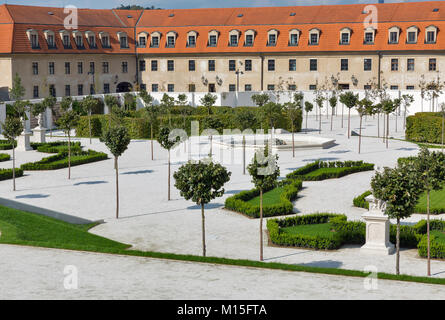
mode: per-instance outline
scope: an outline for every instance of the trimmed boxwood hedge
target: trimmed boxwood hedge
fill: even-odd
[[[69,143],[65,142],[64,143],[54,144],[53,143],[47,144],[42,144],[38,146],[36,146],[36,150],[39,152],[46,153],[55,153],[68,152],[68,144]],[[82,151],[81,142],[72,142],[71,145],[71,150],[72,154],[76,154]]]
[[[438,144],[441,143],[442,122],[442,118],[440,113],[425,113],[416,113],[415,115],[407,117],[406,130],[405,134],[408,141],[419,142],[434,143]]]
[[[283,191],[280,196],[280,203],[272,205],[263,205],[263,216],[266,217],[278,216],[282,215],[293,214],[293,206],[292,202],[297,198],[299,192],[302,188],[302,182],[298,180],[292,181],[285,181],[280,184],[283,188]],[[226,199],[225,204],[225,208],[233,211],[238,212],[253,218],[260,218],[260,209],[258,205],[254,205],[248,202],[250,200],[260,195],[259,189],[253,189],[248,191],[243,191],[233,196]]]
[[[346,215],[332,214],[323,214],[317,214],[298,216],[282,219],[271,219],[267,221],[267,226],[272,243],[279,245],[326,250],[338,249],[342,244],[357,244],[364,245],[366,236],[366,223],[359,221],[347,221]],[[412,226],[404,225],[400,226],[400,241],[401,247],[410,248],[419,248],[419,255],[423,256],[420,249],[422,245],[421,241],[426,233],[426,221],[423,220]],[[333,231],[335,232],[331,238],[324,237],[318,234],[314,235],[291,234],[283,232],[282,228],[298,225],[317,224],[323,224],[330,223]],[[445,230],[445,222],[438,220],[431,220],[431,230]],[[395,244],[396,241],[397,225],[390,225],[390,241]],[[434,258],[439,258],[439,255],[435,255]]]
[[[369,209],[369,203],[364,199],[373,193],[371,191],[367,191],[353,199],[353,205],[356,207],[367,209]]]
[[[13,147],[9,140],[0,140],[0,150],[11,150]],[[14,142],[15,146],[17,146],[17,142],[15,140]]]
[[[11,179],[12,179],[13,175],[13,170],[11,169],[0,169],[0,181]],[[23,176],[23,170],[20,168],[15,168],[15,177],[19,177]]]
[[[0,154],[0,162],[2,162],[7,161],[11,159],[11,156],[9,154],[1,153]]]
[[[55,170],[68,167],[68,152],[62,152],[55,155],[48,157],[42,159],[42,160],[32,163],[27,163],[22,165],[20,169],[27,170]],[[83,151],[71,156],[71,166],[75,166],[104,160],[109,159],[106,153],[99,152],[92,150]]]
[[[364,171],[369,171],[374,170],[374,164],[366,163],[362,161],[340,161],[328,162],[320,161],[316,161],[311,163],[288,174],[285,178],[292,179],[297,179],[305,181],[319,181],[328,179],[339,178],[351,174]],[[315,175],[309,175],[310,173],[323,168],[336,168],[339,169],[331,172],[321,172]]]

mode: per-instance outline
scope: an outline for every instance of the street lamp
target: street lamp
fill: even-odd
[[[239,79],[240,75],[242,75],[245,73],[239,69],[234,73],[237,75],[237,92],[239,92]]]

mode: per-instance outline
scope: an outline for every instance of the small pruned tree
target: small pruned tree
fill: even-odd
[[[204,97],[200,99],[200,101],[201,105],[207,108],[208,114],[209,116],[211,113],[211,109],[215,104],[217,100],[217,96],[210,93],[207,93]]]
[[[78,113],[71,108],[70,100],[72,103],[72,99],[69,97],[64,97],[64,102],[63,100],[61,106],[62,112],[62,116],[58,119],[57,123],[59,128],[64,131],[68,138],[68,179],[71,179],[71,132],[77,125],[79,121],[80,117]]]
[[[419,179],[423,189],[426,193],[427,197],[427,275],[431,277],[431,256],[430,252],[431,248],[430,241],[430,195],[433,190],[442,190],[445,179],[445,156],[443,153],[435,152],[430,152],[427,147],[422,147],[418,156],[414,162],[416,170],[419,175]]]
[[[386,128],[386,133],[384,134],[386,142],[386,148],[389,148],[389,129],[390,121],[389,123],[390,114],[396,111],[400,105],[400,99],[395,99],[393,100],[389,99],[385,99],[387,100],[383,100],[381,106],[382,106],[382,110],[386,116],[386,125],[385,130]]]
[[[270,101],[270,98],[268,94],[267,93],[264,93],[260,94],[255,94],[251,96],[253,103],[259,107],[261,107]]]
[[[104,96],[104,102],[108,108],[109,115],[108,116],[108,126],[111,127],[113,122],[118,119],[114,117],[116,114],[115,110],[120,110],[120,105],[119,100],[117,97],[110,94],[108,94]]]
[[[166,111],[168,115],[169,125],[171,128],[171,111],[175,104],[175,98],[170,96],[167,94],[165,92],[160,102],[160,107],[162,112],[164,112]]]
[[[305,104],[305,108],[304,108],[306,112],[306,132],[307,134],[308,126],[308,114],[313,110],[313,106],[314,107],[312,103],[308,101],[306,101]]]
[[[357,106],[356,108],[360,118],[359,135],[359,147],[358,152],[360,155],[361,151],[361,148],[362,130],[363,116],[372,114],[373,110],[373,105],[372,101],[366,98],[362,99],[357,102]]]
[[[143,100],[145,107],[144,109],[145,113],[144,113],[150,124],[150,133],[151,155],[151,159],[154,160],[154,145],[153,147],[154,139],[154,127],[157,123],[160,112],[159,107],[154,105],[154,98],[148,93],[144,90],[140,91],[139,95],[142,100]]]
[[[414,99],[413,95],[412,95],[404,94],[406,95],[402,95],[402,99],[401,102],[404,108],[404,129],[406,129],[406,123],[407,113],[408,109],[414,101]]]
[[[168,127],[162,127],[159,131],[158,140],[159,144],[165,149],[168,151],[168,201],[172,200],[171,199],[170,185],[171,169],[171,149],[177,145],[180,141],[180,137],[179,136],[175,137],[171,137],[171,129]]]
[[[15,164],[16,156],[15,158],[16,138],[23,132],[24,128],[23,123],[20,118],[11,116],[7,116],[5,121],[6,122],[2,123],[3,131],[2,133],[5,138],[12,144],[13,152],[13,158],[12,156],[13,162],[12,172],[13,174],[13,191],[16,191],[15,174]]]
[[[92,144],[92,137],[91,118],[92,112],[98,107],[100,103],[99,100],[90,95],[90,96],[85,97],[82,101],[82,105],[83,109],[87,112],[88,118],[89,132],[89,136],[90,144]]]
[[[231,172],[228,172],[226,168],[219,164],[215,163],[210,160],[197,162],[191,161],[180,167],[177,172],[174,173],[175,186],[180,192],[181,196],[187,200],[191,200],[201,207],[202,237],[202,246],[203,256],[206,257],[205,224],[205,204],[209,203],[212,200],[223,195],[225,191],[223,187],[230,179]]]
[[[235,115],[235,121],[238,129],[239,128],[243,133],[243,138],[242,142],[243,148],[243,174],[246,174],[246,141],[244,132],[248,129],[252,129],[253,132],[254,126],[255,126],[257,121],[256,119],[256,115],[253,111],[249,110],[238,110],[238,111]]]
[[[115,176],[116,188],[116,219],[120,218],[119,217],[119,182],[118,175],[119,177],[118,166],[118,158],[126,151],[131,140],[127,128],[119,126],[109,128],[103,135],[102,140],[105,144],[111,153],[114,157]]]
[[[319,133],[321,134],[321,114],[323,106],[323,102],[325,101],[325,97],[323,93],[322,89],[316,91],[316,95],[315,102],[318,107],[319,113]]]
[[[351,135],[351,109],[355,107],[359,99],[359,98],[358,94],[354,94],[353,92],[349,91],[346,92],[340,95],[340,102],[344,104],[348,109],[348,139],[350,139]]]
[[[400,221],[411,216],[416,206],[423,187],[418,178],[418,173],[412,163],[405,163],[396,168],[384,168],[382,172],[377,172],[372,179],[371,184],[373,194],[376,198],[386,202],[386,214],[392,219],[396,219],[397,223],[396,244],[396,274],[400,275]]]
[[[301,93],[296,93],[295,92],[293,101],[288,102],[284,104],[284,108],[291,124],[292,140],[292,145],[293,157],[295,157],[295,141],[294,136],[296,127],[296,123],[297,119],[301,116],[301,105],[303,98],[303,94]]]
[[[334,93],[329,99],[329,104],[331,108],[331,132],[333,129],[333,117],[335,112],[335,108],[337,107],[338,100],[336,94]]]
[[[248,167],[248,171],[252,178],[252,182],[255,186],[260,192],[260,261],[263,261],[263,192],[269,190],[276,186],[278,178],[280,174],[280,170],[277,163],[278,161],[278,155],[272,155],[271,151],[269,153],[270,147],[265,146],[267,147],[262,150],[258,150],[255,154],[253,159],[251,163]]]

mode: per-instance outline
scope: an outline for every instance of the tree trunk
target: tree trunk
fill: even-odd
[[[350,139],[351,135],[351,127],[350,116],[351,110],[352,109],[348,108],[348,139]]]
[[[206,249],[205,232],[205,219],[204,208],[204,204],[201,204],[202,223],[202,243],[203,255],[205,258],[206,254]]]
[[[445,111],[442,111],[442,135],[441,139],[442,147],[442,154],[444,151],[444,143],[445,127],[445,113],[444,113]]]
[[[168,150],[168,200],[169,202],[171,198],[170,195],[170,173],[171,169],[170,158],[170,150]]]
[[[213,154],[213,137],[211,134],[209,137],[210,150],[209,157],[212,158]]]
[[[430,242],[430,192],[431,191],[427,190],[427,275],[430,276],[431,276],[431,267]]]
[[[292,123],[292,144],[293,158],[295,158],[295,145],[294,132],[294,128]]]
[[[260,190],[260,261],[263,261],[263,191],[261,187]]]
[[[308,113],[309,113],[307,110],[306,115],[306,132],[305,132],[307,135],[308,127]]]
[[[321,134],[321,117],[322,119],[321,112],[321,108],[319,108],[319,114],[320,112],[319,121],[319,134]]]
[[[151,131],[150,135],[151,139],[151,158],[152,162],[154,160],[153,139],[153,124],[151,124],[150,131]]]
[[[115,156],[115,164],[116,182],[116,219],[120,218],[119,217],[119,189],[118,172],[118,157]]]
[[[341,123],[341,127],[343,130],[344,126],[344,104],[342,104],[342,108]]]
[[[378,135],[378,139],[380,136],[380,113],[377,113],[377,122],[378,120],[377,125],[378,133],[377,131]]]
[[[332,109],[331,116],[331,131],[333,131],[333,121],[334,109]]]
[[[12,170],[13,176],[13,191],[16,191],[15,174],[15,141],[14,139],[12,143],[13,145],[13,166]]]
[[[89,130],[89,134],[90,144],[92,144],[92,137],[91,122],[91,111],[89,111],[88,114]]]
[[[243,135],[243,175],[247,174],[246,173],[246,144],[245,135]]]
[[[70,135],[70,131],[68,131],[68,177],[69,181],[71,177],[71,152]]]
[[[400,273],[400,218],[397,218],[397,224],[396,243],[396,274],[399,275]]]
[[[389,146],[389,120],[390,116],[388,112],[387,116],[387,120],[386,135],[386,147],[388,150]]]
[[[362,115],[360,115],[360,121],[359,136],[359,150],[358,152],[360,155],[361,151],[361,146],[362,130]]]

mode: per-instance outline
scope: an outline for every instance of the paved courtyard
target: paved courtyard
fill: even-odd
[[[0,197],[2,202],[12,200],[27,205],[39,207],[92,221],[101,220],[106,221],[91,231],[96,234],[133,245],[134,249],[201,255],[201,219],[199,207],[193,203],[182,199],[172,182],[172,200],[167,202],[167,153],[155,142],[155,161],[150,160],[150,145],[148,141],[138,140],[131,143],[127,151],[120,160],[120,220],[114,219],[115,205],[114,169],[112,160],[79,166],[72,169],[72,180],[67,180],[67,170],[26,172],[26,176],[17,180],[18,191],[13,194],[11,181],[0,182]],[[226,185],[226,195],[206,206],[207,250],[209,256],[214,256],[257,260],[259,248],[258,240],[259,222],[224,209],[224,200],[234,194],[252,187],[249,175],[242,175],[241,150],[232,151],[225,149],[223,163],[232,173],[231,181]],[[329,131],[330,121],[324,117],[322,137],[336,139],[336,146],[328,149],[298,150],[294,159],[291,151],[279,152],[279,163],[282,177],[297,168],[318,159],[327,160],[362,160],[376,164],[376,167],[394,166],[399,157],[415,155],[418,151],[417,145],[397,140],[391,140],[387,149],[380,138],[363,138],[362,154],[358,154],[358,136],[347,140],[346,119],[341,129],[340,117],[336,117],[333,132]],[[295,205],[295,211],[302,215],[320,212],[344,213],[352,220],[359,220],[366,210],[352,207],[352,199],[368,189],[373,172],[364,172],[338,179],[319,182],[306,182]],[[265,245],[265,261],[362,270],[370,266],[376,267],[378,271],[394,273],[395,268],[395,256],[379,257],[361,254],[358,247],[347,247],[332,252],[273,247]],[[426,261],[418,258],[416,250],[404,250],[401,259],[401,273],[423,276],[426,274]],[[18,152],[17,159],[18,164],[30,161],[35,161],[48,155],[32,152]],[[364,124],[363,134],[367,136],[377,136],[377,121],[369,118]],[[432,268],[434,277],[445,277],[445,261],[432,261]],[[88,139],[79,139],[85,147],[100,151],[107,151],[105,146],[95,138],[90,146]],[[173,153],[173,173],[188,157]],[[207,138],[201,138],[201,157],[208,153]],[[399,117],[399,133],[391,132],[391,136],[401,138],[403,134]],[[358,130],[358,117],[352,117],[352,130]],[[415,215],[404,223],[416,222],[425,216]],[[309,127],[319,127],[313,116],[309,121]],[[215,159],[219,160],[219,147],[214,146]],[[2,168],[11,166],[10,162],[1,163]],[[308,134],[320,136],[318,132],[313,131]],[[193,150],[192,155],[197,156],[197,151]],[[394,118],[390,123],[394,129]]]

